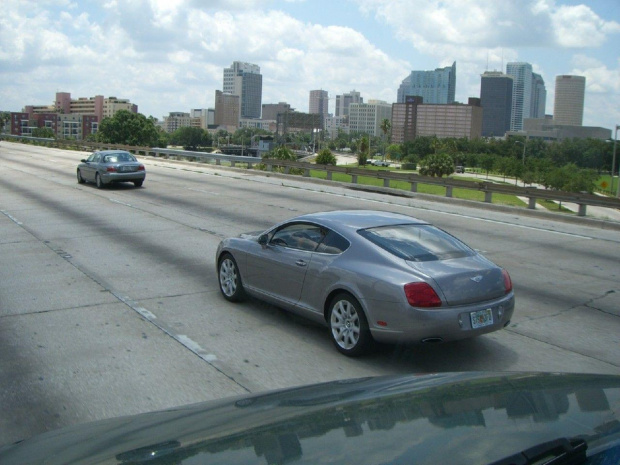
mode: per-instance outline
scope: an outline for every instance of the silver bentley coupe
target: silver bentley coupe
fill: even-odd
[[[509,324],[516,302],[509,273],[448,233],[426,222],[401,214],[377,211],[358,210],[325,212],[302,215],[276,225],[263,232],[243,234],[238,237],[224,239],[219,245],[215,256],[221,293],[228,301],[238,301],[249,295],[326,325],[337,349],[345,355],[356,356],[368,352],[374,342],[403,344],[434,343],[469,338],[504,328]]]

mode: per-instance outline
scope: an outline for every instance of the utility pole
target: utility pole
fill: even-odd
[[[613,196],[614,178],[615,166],[616,156],[616,152],[618,132],[620,125],[615,125],[615,131],[612,162],[611,175],[611,193]],[[620,172],[619,174],[619,180],[616,193],[616,197],[620,199]]]

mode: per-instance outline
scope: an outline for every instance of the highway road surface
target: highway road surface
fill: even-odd
[[[75,168],[85,153],[0,142],[0,430],[0,445],[63,426],[246,393],[339,379],[391,374],[482,370],[620,373],[620,232],[583,223],[556,222],[546,217],[523,215],[516,209],[504,212],[429,200],[424,196],[409,198],[353,190],[341,185],[207,165],[142,158],[148,170],[144,188],[123,185],[102,189],[76,183]],[[350,359],[339,354],[332,346],[326,329],[255,300],[233,305],[219,295],[214,259],[215,250],[222,237],[261,229],[298,214],[333,209],[376,209],[405,213],[428,221],[454,234],[511,272],[517,301],[513,322],[507,329],[472,340],[449,344],[407,347],[385,346],[369,357]]]

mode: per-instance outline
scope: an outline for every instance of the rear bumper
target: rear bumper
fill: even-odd
[[[386,320],[382,319],[386,326],[381,326],[375,321],[369,321],[371,333],[374,339],[379,342],[412,344],[428,342],[447,342],[474,337],[502,329],[509,324],[514,312],[515,302],[514,294],[512,293],[507,296],[482,304],[445,308],[430,309],[406,308],[396,312],[396,316]],[[487,309],[491,310],[493,316],[492,324],[477,328],[472,327],[472,313]],[[392,315],[394,315],[394,307],[392,310]]]
[[[146,175],[146,171],[137,171],[139,172],[123,173],[105,173],[101,175],[102,180],[104,184],[107,184],[121,182],[125,182],[144,181]]]

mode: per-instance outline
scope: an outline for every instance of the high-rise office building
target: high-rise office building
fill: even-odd
[[[555,91],[554,112],[553,119],[555,124],[578,126],[582,126],[583,122],[583,115],[586,79],[584,76],[566,75],[558,75],[555,81]]]
[[[506,73],[514,78],[513,85],[513,96],[511,118],[511,131],[523,131],[523,119],[531,117],[532,91],[532,64],[523,62],[508,62]]]
[[[309,97],[309,114],[319,114],[323,117],[328,117],[328,92],[324,90],[311,90]]]
[[[290,104],[284,102],[280,102],[276,104],[262,104],[262,119],[267,120],[273,120],[273,121],[277,120],[277,114],[284,113],[294,111]]]
[[[443,68],[438,68],[432,71],[412,71],[410,75],[403,80],[398,90],[397,103],[404,103],[407,96],[421,96],[425,104],[445,104],[454,103],[455,99],[456,77],[456,62],[451,66]]]
[[[350,104],[355,103],[363,103],[363,99],[360,92],[353,90],[348,93],[336,96],[336,100],[335,117],[349,117],[349,108]]]
[[[438,138],[463,138],[474,139],[481,137],[482,127],[483,110],[480,104],[480,98],[469,98],[468,104],[455,103],[451,104],[424,104],[421,97],[415,96],[408,96],[405,103],[396,103],[392,105],[392,143],[401,143],[413,140],[419,136],[434,136]]]
[[[498,71],[486,71],[481,78],[481,88],[480,97],[483,110],[482,129],[482,136],[487,137],[502,137],[511,128],[511,119],[513,92],[513,77]]]
[[[532,97],[530,118],[545,118],[546,106],[546,89],[544,81],[541,75],[536,73],[532,73],[532,90],[531,99]]]
[[[416,127],[418,106],[423,103],[423,99],[418,96],[407,96],[404,103],[393,103],[392,108],[391,133],[391,143],[400,144],[414,140],[417,134]]]
[[[438,138],[462,138],[475,139],[481,136],[482,128],[483,110],[480,104],[480,99],[474,98],[469,98],[468,104],[462,104],[458,103],[443,105],[422,104],[418,106],[416,120],[416,136],[435,136]]]
[[[239,103],[240,97],[230,93],[226,93],[216,90],[215,93],[215,101],[214,124],[218,126],[226,127],[230,132],[234,132],[238,126],[240,117],[239,114],[240,107]]]
[[[375,100],[371,100],[367,103],[363,103],[351,104],[349,108],[349,126],[351,131],[365,133],[374,136],[382,135],[381,124],[384,119],[391,121],[392,113],[392,105],[384,101]]]
[[[235,95],[240,97],[240,117],[245,118],[261,118],[262,89],[262,76],[258,65],[235,61],[230,68],[225,68],[223,74],[223,92],[229,94]]]

